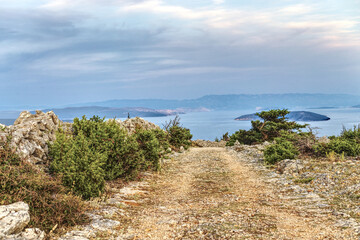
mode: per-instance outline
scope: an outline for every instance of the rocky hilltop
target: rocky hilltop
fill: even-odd
[[[319,114],[311,112],[305,111],[291,111],[287,116],[287,117],[289,120],[298,121],[308,122],[309,121],[326,121],[330,120],[330,118],[324,115]],[[235,120],[244,121],[260,120],[260,118],[254,113],[252,114],[242,115],[242,116],[235,118]]]
[[[0,124],[0,140],[4,141],[10,137],[11,145],[18,155],[23,159],[35,165],[39,165],[46,164],[48,159],[48,144],[54,141],[56,136],[56,132],[60,127],[65,128],[71,128],[72,123],[62,122],[54,112],[50,111],[46,113],[41,111],[37,111],[33,114],[27,111],[23,111],[13,125],[7,126]],[[124,120],[116,120],[116,122],[126,130],[129,134],[133,134],[138,125],[147,130],[160,128],[160,127],[139,117]]]
[[[197,146],[183,153],[172,153],[169,158],[163,160],[161,173],[145,172],[142,181],[135,181],[125,184],[109,183],[106,197],[87,202],[92,206],[92,211],[87,213],[90,222],[85,225],[75,226],[62,236],[46,236],[50,239],[68,240],[79,239],[235,239],[241,238],[252,239],[319,239],[359,239],[360,233],[359,185],[360,163],[357,158],[347,158],[342,160],[326,159],[319,160],[309,159],[286,159],[279,162],[271,168],[264,165],[263,151],[270,143],[248,146],[237,143],[232,147],[225,147],[225,141],[215,142],[196,140],[193,144]],[[0,140],[10,139],[12,145],[23,159],[38,166],[48,162],[48,143],[54,141],[58,128],[71,128],[71,123],[62,123],[54,113],[37,111],[36,113],[22,112],[19,117],[12,126],[0,125]],[[29,207],[25,202],[18,202],[13,204],[0,206],[0,239],[15,240],[43,240],[46,234],[37,228],[26,228],[30,220]],[[116,120],[131,135],[139,125],[146,129],[155,129],[160,127],[139,118],[135,118],[122,121]]]

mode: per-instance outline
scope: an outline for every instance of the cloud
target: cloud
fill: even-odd
[[[84,89],[95,92],[94,85],[104,90],[103,98],[119,98],[115,90],[134,88],[138,86],[139,91],[124,91],[122,96],[131,97],[145,95],[191,97],[187,88],[226,91],[254,91],[267,91],[281,85],[284,91],[294,91],[302,88],[302,84],[313,84],[320,91],[328,91],[356,89],[360,66],[360,43],[359,20],[357,16],[328,10],[326,3],[309,4],[297,1],[280,1],[275,5],[260,5],[258,0],[244,4],[228,1],[195,1],[133,0],[61,0],[25,1],[22,8],[19,0],[13,7],[0,7],[0,79],[6,79],[7,86],[33,89],[27,83],[34,82],[43,87],[64,89],[68,96],[81,86],[87,85]],[[349,89],[339,82],[346,78]],[[173,92],[169,93],[168,87],[174,88]],[[323,84],[329,80],[332,84]]]

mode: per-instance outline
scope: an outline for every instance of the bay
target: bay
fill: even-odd
[[[221,138],[224,133],[228,132],[231,134],[240,129],[247,130],[251,128],[251,121],[236,121],[235,118],[245,114],[253,113],[256,111],[242,110],[238,110],[236,111],[222,111],[200,112],[189,113],[180,115],[182,125],[190,129],[194,139],[214,140],[216,138]],[[305,110],[325,115],[331,118],[329,121],[307,122],[298,122],[309,124],[318,137],[324,136],[339,135],[344,127],[347,128],[351,128],[355,125],[360,124],[360,109],[356,108],[341,108],[337,109],[317,109]],[[161,126],[164,122],[174,118],[173,116],[167,117],[145,118],[147,120]]]

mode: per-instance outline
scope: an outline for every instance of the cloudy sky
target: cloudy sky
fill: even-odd
[[[75,0],[0,0],[0,63],[1,105],[46,104],[60,105],[69,103],[128,98],[193,98],[208,94],[308,92],[360,94],[360,0],[333,0],[311,1],[279,0],[275,1],[263,0],[244,1],[240,0]]]

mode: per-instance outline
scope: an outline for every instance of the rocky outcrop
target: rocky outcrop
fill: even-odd
[[[44,113],[40,111],[36,111],[36,114],[32,114],[27,111],[25,111],[20,114],[19,118],[15,121],[14,125],[7,127],[5,131],[7,135],[11,136],[11,144],[21,158],[33,164],[42,164],[46,163],[48,155],[48,142],[51,142],[55,140],[55,135],[60,125],[60,121],[56,115],[52,112]],[[0,138],[4,139],[4,134],[0,134]]]
[[[48,159],[48,143],[54,141],[56,137],[56,131],[61,127],[71,132],[72,127],[72,123],[62,123],[53,111],[45,113],[41,111],[36,111],[35,115],[27,111],[23,111],[13,125],[11,126],[0,125],[0,141],[5,141],[9,136],[11,139],[11,144],[12,148],[16,149],[16,153],[23,159],[35,165],[40,164],[46,164]],[[124,121],[118,120],[115,121],[130,134],[134,133],[137,127],[140,127],[147,130],[160,129],[160,127],[137,116],[136,118],[128,119]]]
[[[160,127],[139,117],[134,117],[136,118],[126,119],[125,121],[117,120],[116,121],[119,125],[123,127],[129,134],[133,134],[136,130],[137,127],[139,127],[146,130],[160,129]]]
[[[44,232],[38,229],[27,229],[23,230],[30,221],[29,207],[26,203],[22,202],[18,202],[13,204],[0,206],[0,239],[9,240],[42,240],[45,236]]]

